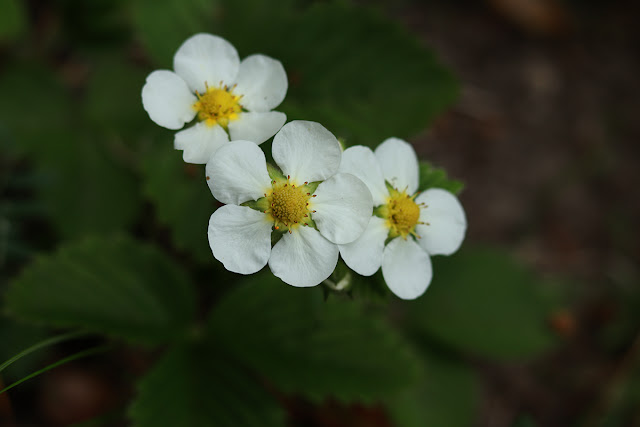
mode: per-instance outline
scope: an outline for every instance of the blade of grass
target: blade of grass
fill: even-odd
[[[86,332],[72,332],[52,337],[39,342],[15,355],[0,365],[0,372],[13,363],[31,353],[42,348],[54,345],[61,342],[74,339],[87,334]]]
[[[112,347],[110,345],[102,345],[85,350],[64,358],[45,367],[15,382],[1,390],[0,389],[0,394],[1,394],[22,383],[30,379],[54,368],[61,365],[72,361],[81,358],[85,357],[105,351]]]

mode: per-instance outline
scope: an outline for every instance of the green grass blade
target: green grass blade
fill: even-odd
[[[104,345],[95,347],[85,350],[64,358],[45,367],[15,382],[1,390],[0,389],[0,394],[1,394],[22,383],[30,379],[54,368],[61,365],[72,361],[81,358],[85,357],[102,352],[107,350],[112,347],[109,345]]]
[[[7,367],[18,360],[37,350],[63,342],[69,340],[75,339],[79,337],[87,334],[87,332],[80,332],[77,331],[63,334],[43,340],[36,344],[22,351],[9,359],[0,365],[0,373]]]

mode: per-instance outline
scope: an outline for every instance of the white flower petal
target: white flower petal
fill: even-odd
[[[241,62],[236,82],[235,94],[242,95],[241,103],[243,107],[250,111],[263,112],[269,111],[276,107],[283,101],[288,89],[288,83],[286,73],[280,61],[274,59],[264,55],[256,54],[247,57]]]
[[[248,141],[234,141],[221,147],[207,164],[206,169],[207,181],[213,195],[219,201],[226,204],[234,204],[238,205],[244,202],[261,198],[270,186],[270,178],[267,171],[265,157],[262,151],[255,143]]]
[[[382,263],[382,271],[384,279],[391,291],[397,296],[402,299],[408,300],[417,298],[424,293],[431,281],[432,277],[432,268],[429,255],[411,238],[405,240],[401,237],[397,237],[390,242],[386,247],[384,251]]]
[[[401,191],[408,187],[407,193],[411,195],[417,191],[419,183],[419,166],[417,157],[414,149],[410,144],[397,138],[389,138],[376,148],[375,153],[378,160],[381,166],[385,180],[389,181],[393,187]]]
[[[386,188],[381,167],[376,157],[370,148],[362,146],[354,146],[345,150],[342,154],[342,158],[339,171],[352,174],[364,182],[367,186],[372,194],[374,206],[378,206],[386,203],[389,194]]]
[[[459,201],[454,195],[443,189],[434,188],[426,191],[416,198],[417,204],[424,203],[428,207],[421,207],[420,221],[426,223],[417,225],[416,230],[421,237],[418,241],[421,247],[425,249],[430,255],[449,255],[457,251],[463,241],[466,232],[467,224],[465,213]]]
[[[298,120],[287,123],[282,128],[275,136],[272,148],[273,158],[282,170],[285,176],[290,175],[294,184],[298,185],[306,181],[312,182],[326,179],[337,172],[340,164],[341,154],[340,144],[333,134],[318,123]]]
[[[373,209],[371,194],[365,184],[353,175],[346,173],[338,173],[320,184],[314,194],[316,197],[312,198],[309,208],[316,211],[312,217],[322,235],[332,242],[338,244],[345,244],[353,241],[359,237],[365,229],[371,217]]]
[[[174,144],[175,149],[183,150],[183,158],[185,162],[197,164],[205,164],[210,160],[214,152],[229,141],[228,135],[220,125],[210,126],[201,121],[195,125],[179,132],[175,135]]]
[[[238,73],[240,61],[236,49],[225,39],[210,34],[200,33],[189,38],[179,48],[174,57],[174,69],[178,75],[184,79],[193,92],[197,91],[202,94],[206,91],[205,81],[211,87],[216,87],[222,82],[226,84],[233,83]]]
[[[310,227],[300,226],[290,234],[286,233],[273,248],[269,262],[269,266],[273,274],[289,285],[297,287],[309,287],[318,285],[332,274],[337,264],[339,251],[337,246],[327,240],[316,230]]]
[[[283,125],[286,121],[286,115],[280,112],[272,111],[270,112],[244,112],[239,114],[238,119],[229,122],[229,130],[232,140],[245,140],[252,141],[259,145],[274,135]]]
[[[225,205],[216,210],[210,217],[208,232],[209,243],[215,258],[223,263],[226,269],[233,272],[243,274],[251,274],[257,272],[267,264],[271,251],[271,241],[272,223],[265,214],[247,207],[231,205]]]
[[[381,267],[383,256],[384,244],[390,230],[386,227],[386,221],[378,217],[373,216],[363,234],[355,241],[345,245],[339,245],[340,253],[347,266],[359,274],[365,276],[371,276]]]
[[[184,124],[191,121],[195,116],[196,112],[193,106],[197,99],[190,91],[184,80],[176,74],[167,70],[158,70],[151,73],[147,78],[142,90],[142,100],[144,109],[155,123],[166,128],[176,130],[182,128]]]

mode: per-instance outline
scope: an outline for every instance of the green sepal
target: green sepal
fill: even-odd
[[[310,194],[314,194],[318,186],[322,181],[314,181],[316,182],[311,182],[304,185],[305,186],[299,187],[305,191]]]
[[[268,173],[272,181],[274,180],[278,182],[279,183],[288,181],[287,180],[287,178],[277,166],[273,165],[270,163],[266,163]]]
[[[389,215],[389,210],[387,204],[383,204],[383,205],[378,206],[373,209],[373,215],[383,219],[388,219]]]
[[[388,191],[391,196],[397,192],[395,188],[388,182],[390,181],[385,180],[385,185]]]
[[[248,201],[243,203],[242,202],[240,206],[245,206],[250,208],[264,213],[269,207],[268,201],[267,197],[263,197],[255,201]]]
[[[307,225],[308,223],[308,226],[313,228],[317,230],[318,230],[317,226],[311,216],[310,216],[304,220]]]

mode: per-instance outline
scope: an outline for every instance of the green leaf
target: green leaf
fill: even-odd
[[[198,32],[211,32],[211,23],[216,7],[216,2],[209,0],[134,0],[133,5],[133,12],[134,24],[143,43],[153,60],[163,68],[171,68],[173,56],[181,44],[189,37]]]
[[[210,216],[215,211],[217,204],[206,183],[204,169],[202,165],[185,164],[182,159],[182,153],[173,149],[171,140],[167,140],[158,145],[145,156],[143,163],[144,187],[144,193],[153,202],[160,222],[170,228],[173,239],[179,249],[189,251],[195,259],[203,263],[213,263],[213,257],[208,243],[207,230]]]
[[[9,131],[11,138],[7,141],[15,141],[13,149],[22,154],[34,154],[42,153],[43,157],[55,153],[58,148],[51,140],[59,137],[68,135],[72,130],[71,104],[69,95],[56,76],[48,70],[45,64],[38,63],[15,64],[0,73],[0,125]]]
[[[476,377],[471,367],[458,361],[434,354],[425,348],[422,353],[424,364],[420,383],[415,387],[400,394],[393,399],[388,407],[389,413],[396,426],[402,427],[446,426],[451,427],[466,427],[474,424],[475,416],[480,403]]]
[[[210,319],[211,338],[267,378],[282,391],[302,394],[316,400],[330,396],[347,401],[357,400],[370,401],[382,398],[411,384],[418,369],[416,360],[404,340],[380,318],[370,313],[366,313],[354,302],[332,298],[325,302],[319,289],[303,289],[290,287],[267,273],[253,277],[226,296],[214,310]]]
[[[434,279],[425,295],[413,302],[405,304],[408,311],[408,326],[415,328],[418,335],[434,338],[456,349],[483,357],[500,359],[527,358],[533,357],[550,348],[555,341],[548,324],[551,307],[542,294],[541,283],[535,280],[532,274],[518,265],[507,253],[488,249],[467,249],[453,256],[433,258]]]
[[[88,330],[118,336],[129,340],[151,344],[183,339],[187,336],[194,314],[194,296],[191,288],[183,273],[164,255],[153,248],[123,237],[110,238],[92,238],[60,248],[55,254],[40,257],[31,265],[11,284],[6,295],[6,308],[11,315],[33,322],[58,327],[82,327]]]
[[[2,316],[0,319],[0,341],[2,344],[0,347],[0,361],[7,361],[19,354],[26,348],[33,345],[34,342],[41,342],[46,338],[43,329],[17,322]],[[40,362],[43,356],[42,352],[33,354],[22,354],[20,358],[14,361],[8,369],[2,373],[2,378],[9,383],[27,375],[34,370],[36,365]]]
[[[117,135],[127,137],[131,134],[138,136],[140,132],[156,125],[151,121],[143,108],[140,94],[148,71],[127,62],[121,58],[109,55],[96,58],[95,66],[88,83],[83,110],[88,123],[93,127],[98,127]]]
[[[0,21],[0,41],[17,38],[23,34],[27,26],[26,14],[24,8],[25,3],[18,0],[0,0]]]
[[[445,170],[443,169],[433,167],[430,163],[422,161],[420,163],[420,174],[419,191],[424,191],[430,188],[439,188],[444,189],[454,194],[459,194],[464,187],[464,184],[460,181],[449,179]]]
[[[89,138],[74,134],[69,134],[62,138],[51,138],[47,142],[59,147],[58,151],[45,158],[37,155],[38,165],[47,179],[37,188],[39,196],[61,235],[66,238],[74,238],[92,234],[102,234],[107,235],[124,230],[134,222],[141,207],[141,201],[138,190],[138,181],[132,171],[116,161],[114,154],[109,152],[102,137]]]
[[[68,94],[51,73],[44,72],[45,68],[34,64],[18,66],[10,69],[0,77],[0,91],[4,94],[0,99],[0,127],[5,126],[9,132],[14,151],[33,160],[40,178],[34,188],[62,238],[72,238],[88,234],[108,234],[122,230],[132,224],[141,207],[136,176],[124,166],[126,162],[103,134],[92,126],[85,130],[82,120],[72,124],[73,107],[69,100]]]
[[[281,109],[288,114],[289,120],[304,119],[320,122],[337,136],[342,137],[351,144],[377,145],[391,135],[406,139],[424,129],[436,115],[453,102],[457,95],[457,89],[454,79],[435,59],[431,51],[427,50],[399,24],[391,21],[380,13],[364,7],[356,7],[343,2],[328,2],[316,3],[301,14],[290,10],[283,11],[284,6],[262,7],[262,15],[254,14],[246,18],[239,12],[233,13],[234,8],[246,7],[243,2],[225,1],[220,26],[224,35],[237,46],[242,56],[257,52],[269,54],[283,62],[290,81],[289,90]],[[237,20],[229,20],[227,16],[237,16]]]
[[[271,427],[284,426],[284,414],[275,401],[251,376],[240,368],[237,363],[226,357],[221,350],[197,347],[179,347],[169,351],[139,383],[137,396],[130,411],[134,427],[180,426],[253,427]]]

